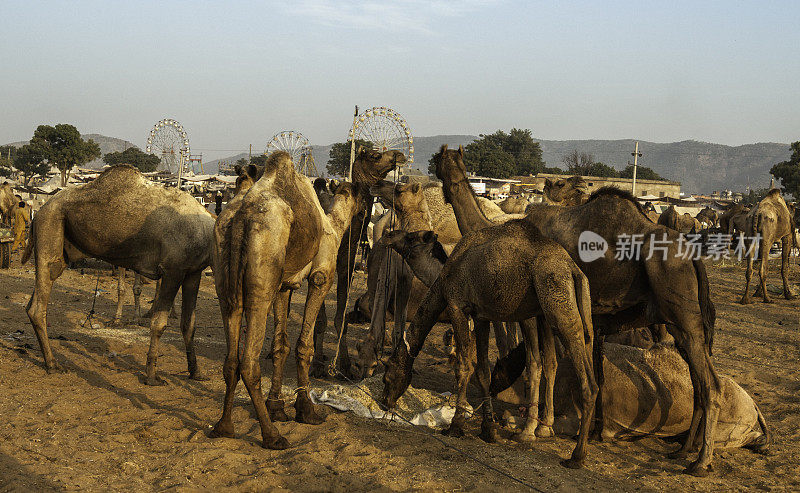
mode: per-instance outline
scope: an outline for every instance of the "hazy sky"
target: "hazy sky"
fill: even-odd
[[[153,124],[163,117],[177,118],[186,128],[194,150],[210,160],[252,147],[261,152],[272,133],[296,128],[318,145],[346,139],[354,106],[391,106],[405,117],[415,135],[479,133],[514,127],[529,128],[542,139],[633,138],[662,142],[691,139],[730,144],[800,141],[800,5],[794,2],[534,2],[442,0],[245,2],[241,1],[3,1],[0,52],[0,143],[29,139],[38,123],[74,123],[82,133],[95,132],[130,140],[142,147]]]

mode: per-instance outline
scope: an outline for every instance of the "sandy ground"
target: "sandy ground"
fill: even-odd
[[[276,424],[292,445],[284,452],[261,449],[260,433],[242,384],[234,411],[237,439],[207,439],[208,428],[219,418],[224,387],[221,370],[225,342],[211,277],[204,277],[198,302],[197,331],[201,368],[212,378],[205,382],[188,381],[182,340],[173,318],[162,341],[159,368],[168,385],[152,388],[140,384],[149,339],[147,327],[133,320],[132,306],[126,307],[124,324],[111,326],[117,288],[108,273],[101,276],[94,326],[80,327],[90,307],[96,278],[93,272],[67,271],[57,282],[49,308],[52,350],[67,373],[47,376],[43,369],[41,354],[24,310],[33,285],[32,267],[21,268],[16,257],[13,268],[0,274],[0,491],[81,489],[96,490],[202,490],[206,489],[332,491],[394,490],[523,490],[527,488],[471,460],[437,440],[440,435],[429,429],[380,422],[326,409],[327,421],[319,427],[288,422]],[[440,437],[449,445],[513,475],[540,490],[798,490],[800,485],[800,377],[797,364],[800,353],[798,302],[777,298],[772,306],[758,302],[746,307],[737,304],[743,277],[741,266],[709,266],[712,294],[718,313],[715,352],[717,368],[737,380],[758,402],[775,436],[771,455],[763,456],[740,450],[717,451],[714,475],[701,480],[680,473],[687,463],[666,459],[665,454],[676,446],[655,439],[591,444],[585,469],[570,471],[557,463],[570,452],[575,443],[565,436],[538,442],[530,448],[508,440],[489,445],[476,438],[479,423],[476,417],[466,438]],[[417,364],[413,385],[439,391],[451,390],[454,381],[441,350],[442,326],[437,326]],[[294,296],[289,328],[294,338],[299,325],[302,296]],[[365,326],[351,327],[351,341],[364,336]],[[290,358],[286,384],[293,385],[294,368]],[[152,296],[153,284],[145,286],[145,295]],[[270,376],[269,361],[264,361],[265,376]]]

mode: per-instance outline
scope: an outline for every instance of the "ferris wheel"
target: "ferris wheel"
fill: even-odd
[[[147,140],[146,152],[161,157],[161,162],[160,169],[177,174],[181,165],[185,166],[190,154],[189,140],[187,135],[181,124],[173,119],[167,118],[159,121],[151,130]]]
[[[359,139],[371,142],[377,150],[383,152],[389,150],[398,150],[404,153],[407,165],[413,164],[414,156],[413,136],[407,123],[401,115],[392,109],[384,107],[374,107],[366,110],[357,116],[349,133],[348,140]]]
[[[298,172],[303,173],[309,176],[317,176],[317,173],[309,140],[298,131],[291,130],[287,131],[282,131],[274,135],[268,143],[264,154],[269,155],[276,151],[284,151],[289,154]]]

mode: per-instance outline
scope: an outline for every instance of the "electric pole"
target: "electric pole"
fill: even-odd
[[[252,157],[252,144],[249,145],[249,150],[248,161],[250,161]]]
[[[637,174],[638,158],[643,155],[638,151],[639,143],[637,140],[635,143],[635,149],[633,153],[631,153],[634,158],[633,170],[632,189],[632,193],[635,198],[636,196],[636,180]]]
[[[349,166],[348,181],[352,181],[352,169],[355,158],[355,147],[356,133],[356,129],[358,114],[358,106],[356,105],[355,107],[351,138],[351,144]]]

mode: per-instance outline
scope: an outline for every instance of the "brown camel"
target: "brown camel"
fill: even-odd
[[[458,382],[458,398],[452,423],[445,433],[452,436],[462,436],[465,416],[467,386],[473,371],[473,358],[477,357],[478,372],[477,376],[483,397],[483,422],[480,436],[489,443],[496,440],[492,403],[489,394],[488,338],[490,320],[522,322],[525,342],[532,354],[538,353],[538,329],[526,322],[537,316],[547,318],[548,326],[558,333],[576,370],[580,383],[582,420],[577,444],[570,459],[561,463],[570,468],[580,468],[586,455],[586,445],[597,392],[592,363],[592,343],[593,335],[588,280],[562,247],[552,240],[542,237],[534,225],[524,220],[513,220],[502,224],[482,229],[464,236],[452,253],[414,318],[409,329],[391,357],[385,375],[384,404],[391,409],[410,383],[413,362],[420,350],[419,335],[428,333],[442,311],[447,310],[452,321],[457,353],[456,377]],[[532,439],[537,425],[539,366],[531,357],[528,361],[529,419],[519,437],[524,440]],[[474,336],[469,327],[468,318],[475,322]]]
[[[608,186],[594,193],[584,205],[571,207],[552,207],[542,204],[532,204],[525,219],[538,227],[543,235],[554,240],[564,248],[589,279],[590,285],[594,326],[604,333],[616,331],[622,320],[631,319],[634,327],[664,323],[689,364],[696,396],[690,436],[675,456],[686,456],[698,430],[702,430],[703,445],[697,460],[690,464],[686,472],[698,475],[707,475],[713,456],[713,434],[719,407],[718,400],[720,385],[711,357],[715,316],[714,306],[710,298],[708,279],[702,261],[688,259],[678,255],[678,233],[653,224],[644,216],[641,206],[629,193]],[[442,180],[446,199],[452,203],[462,232],[477,230],[493,225],[477,209],[474,193],[469,185],[463,160],[463,149],[451,150],[444,146],[435,159],[437,176]],[[612,248],[627,235],[642,235],[641,255],[637,257],[633,248],[623,261],[617,260],[610,249],[594,261],[584,262],[579,254],[581,233],[591,231]],[[655,241],[667,240],[666,254],[646,255]],[[413,335],[413,347],[421,347],[427,333]],[[543,343],[543,354],[553,354],[552,346],[546,339]],[[544,371],[547,378],[549,365],[545,363]]]
[[[795,299],[790,291],[788,281],[789,257],[791,248],[797,245],[797,241],[793,214],[782,197],[779,189],[773,189],[747,214],[747,233],[750,238],[751,247],[747,249],[747,264],[745,278],[745,287],[740,304],[747,304],[751,302],[749,291],[756,249],[760,259],[759,274],[760,285],[758,292],[763,295],[763,302],[768,303],[772,302],[766,288],[767,263],[769,258],[769,251],[774,242],[781,241],[781,273],[784,297],[788,300]],[[755,247],[756,238],[758,238],[757,249]]]
[[[718,226],[719,218],[718,212],[706,205],[695,217],[699,222],[702,229],[714,228]]]
[[[680,233],[688,234],[694,232],[696,233],[701,231],[702,227],[699,221],[687,213],[679,214],[673,205],[672,205],[660,215],[657,224],[667,227]]]
[[[497,204],[504,213],[509,214],[524,214],[527,207],[530,203],[526,197],[522,196],[511,196],[504,199]]]
[[[8,182],[4,182],[2,186],[0,186],[0,215],[2,220],[2,224],[9,225],[10,227],[13,217],[13,212],[16,206],[19,201],[16,197],[11,186]]]
[[[359,241],[366,235],[367,227],[372,215],[372,201],[368,188],[362,190],[363,208],[353,218],[348,229],[344,235],[347,241],[342,241],[337,256],[337,286],[336,290],[337,304],[334,319],[334,327],[339,335],[339,344],[337,348],[337,370],[346,375],[351,376],[351,364],[347,341],[347,322],[345,314],[349,298],[348,294],[358,248]],[[376,150],[359,147],[352,169],[352,181],[369,187],[376,184],[398,165],[406,163],[406,157],[402,152],[394,150],[380,152]],[[315,368],[322,368],[322,354],[319,359],[320,364],[315,364]]]
[[[649,200],[643,205],[643,210],[648,219],[655,224],[657,224],[659,219],[660,215],[656,210],[653,204]]]
[[[185,344],[190,378],[203,379],[197,368],[194,344],[194,312],[202,271],[210,265],[214,218],[190,195],[180,190],[161,187],[149,181],[134,166],[119,165],[108,168],[89,184],[62,190],[42,206],[34,218],[31,228],[31,238],[22,259],[24,263],[33,253],[36,270],[35,288],[26,309],[43,352],[48,374],[59,368],[51,351],[47,333],[46,310],[53,283],[71,261],[88,256],[134,271],[150,279],[162,279],[150,326],[151,339],[148,353],[145,383],[155,385],[164,383],[157,375],[158,342],[166,327],[168,315],[178,289],[182,288],[181,328]]]
[[[586,192],[586,181],[581,177],[576,175],[568,178],[564,178],[553,181],[546,179],[543,190],[544,203],[551,205],[572,206],[584,203],[588,200],[589,196]]]
[[[257,181],[263,171],[263,169],[256,165],[251,164],[246,166],[235,165],[234,169],[237,175],[234,188],[234,196],[246,191]]]
[[[333,282],[339,244],[354,215],[362,209],[362,200],[369,192],[358,185],[344,184],[337,188],[330,215],[326,216],[308,179],[296,172],[288,153],[280,151],[269,156],[261,177],[245,194],[237,195],[219,217],[215,227],[214,262],[216,269],[215,282],[225,328],[228,348],[223,369],[226,385],[223,414],[212,431],[212,437],[233,437],[234,429],[231,417],[235,391],[240,375],[250,395],[260,423],[264,448],[283,449],[289,445],[272,423],[272,419],[286,419],[280,395],[283,367],[290,348],[285,333],[291,291],[298,288],[305,278],[310,280],[301,330],[296,347],[298,393],[295,405],[295,421],[316,425],[322,422],[308,394],[309,371],[314,350],[312,325]],[[261,390],[260,356],[265,335],[267,314],[272,306],[275,323],[275,335],[273,341],[273,370],[269,415]],[[243,313],[248,319],[243,354],[239,355],[240,326]]]
[[[744,232],[746,227],[746,217],[750,210],[751,209],[740,203],[736,203],[727,209],[720,215],[718,220],[721,230],[725,233],[732,235],[735,231]]]

